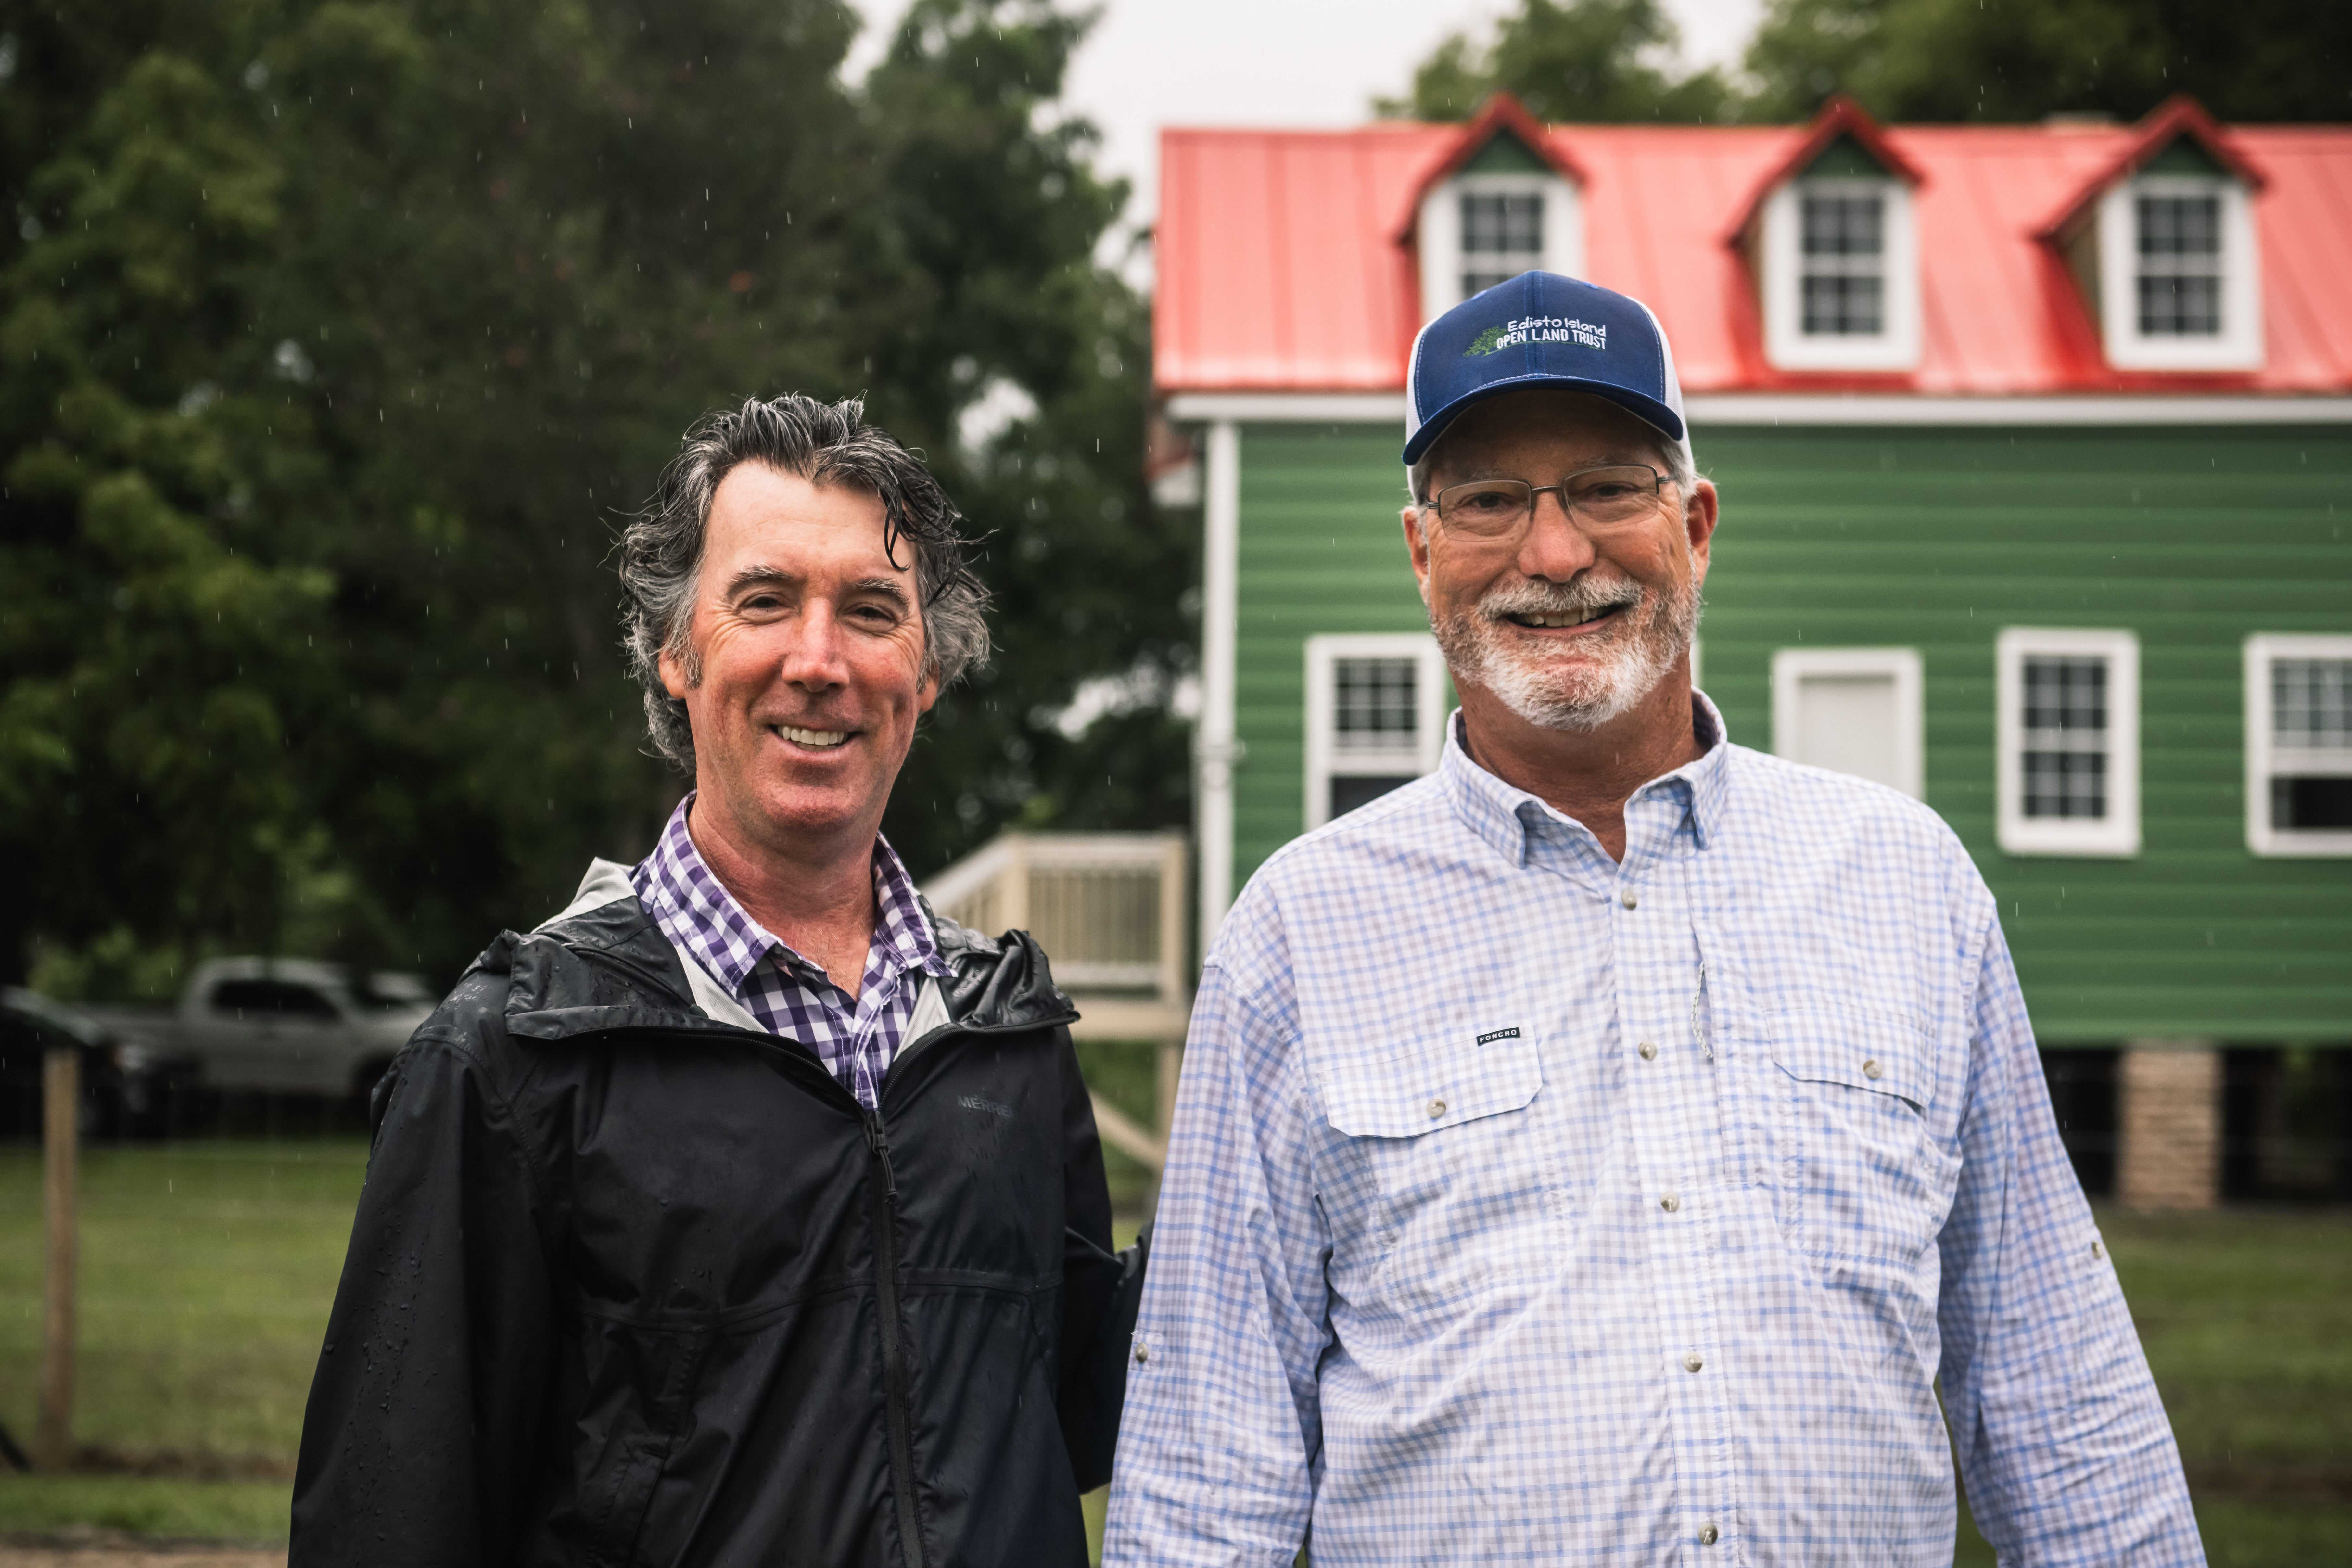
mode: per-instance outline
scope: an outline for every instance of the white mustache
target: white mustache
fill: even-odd
[[[1622,582],[1605,584],[1584,581],[1565,587],[1526,581],[1496,588],[1479,601],[1475,611],[1482,619],[1496,623],[1510,616],[1575,615],[1641,605],[1646,595],[1637,584]]]

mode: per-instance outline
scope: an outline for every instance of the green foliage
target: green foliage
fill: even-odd
[[[1932,121],[2034,120],[2053,112],[2092,112],[2135,120],[2175,91],[2193,94],[2219,118],[2252,121],[2352,119],[2352,10],[2286,0],[2252,0],[2224,6],[2187,0],[1774,0],[1746,63],[1758,86],[1747,114],[1759,120],[1801,118],[1832,92],[1849,92],[1883,119]]]
[[[1510,89],[1542,120],[1785,122],[1807,118],[1833,92],[1850,93],[1882,120],[1921,121],[2027,121],[2057,112],[2101,113],[2133,121],[2174,92],[2190,92],[2221,119],[2257,121],[2352,120],[2352,9],[2274,0],[2221,6],[2184,0],[1771,0],[1737,80],[1713,69],[1680,76],[1654,63],[1672,53],[1676,32],[1654,0],[1525,0],[1486,44],[1454,33],[1417,68],[1409,97],[1378,103],[1380,112],[1441,121],[1466,119],[1494,90]]]
[[[1122,196],[1090,173],[1091,132],[1047,112],[1084,25],[1039,0],[919,0],[881,68],[853,87],[838,72],[856,19],[837,0],[683,0],[678,4],[263,0],[169,9],[125,1],[67,9],[0,6],[0,165],[16,226],[0,237],[0,854],[28,874],[0,916],[0,975],[37,942],[46,971],[118,989],[132,942],[175,963],[207,950],[277,948],[454,972],[499,925],[527,925],[564,900],[588,854],[637,855],[682,785],[643,752],[637,698],[619,660],[610,538],[699,411],[754,393],[866,394],[871,416],[929,453],[989,543],[1004,657],[970,693],[950,696],[917,747],[889,830],[919,873],[1016,817],[1149,826],[1181,819],[1181,733],[1162,712],[1068,742],[1046,721],[1087,674],[1182,668],[1190,634],[1173,596],[1141,587],[1190,577],[1189,540],[1152,514],[1139,480],[1147,313],[1092,254]],[[1026,389],[1037,411],[981,448],[957,445],[958,415],[998,382]]]
[[[1711,70],[1676,77],[1654,63],[1674,51],[1679,32],[1658,0],[1525,0],[1521,10],[1500,20],[1493,37],[1483,44],[1460,32],[1450,35],[1416,70],[1408,98],[1377,101],[1377,111],[1431,121],[1466,120],[1494,91],[1509,90],[1540,121],[1590,122],[1648,121],[1702,122],[1722,119],[1735,98],[1720,73]]]

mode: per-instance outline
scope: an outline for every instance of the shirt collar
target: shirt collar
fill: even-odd
[[[1447,721],[1447,739],[1438,769],[1442,785],[1458,817],[1482,840],[1516,865],[1526,864],[1530,827],[1552,814],[1539,798],[1506,782],[1475,761],[1465,748],[1459,709]],[[1699,757],[1643,785],[1633,796],[1670,791],[1682,800],[1697,847],[1705,851],[1716,839],[1724,808],[1727,732],[1720,714],[1709,699],[1694,688],[1692,704],[1694,731],[1703,749]]]
[[[688,824],[696,792],[689,792],[674,810],[652,852],[632,871],[632,883],[648,911],[666,934],[732,993],[740,994],[750,973],[772,952],[786,968],[811,969],[807,960],[751,919],[711,870],[693,842]],[[877,906],[874,948],[888,951],[898,970],[919,969],[936,977],[948,973],[928,914],[905,868],[885,838],[877,834],[872,861]]]

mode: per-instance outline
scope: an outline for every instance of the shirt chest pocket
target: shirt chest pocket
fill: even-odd
[[[1780,1012],[1772,1022],[1771,1053],[1780,1100],[1777,1140],[1784,1222],[1808,1255],[1912,1264],[1937,1237],[1954,1195],[1959,1161],[1937,1144],[1925,1117],[1936,1090],[1936,1045],[1913,1016],[1898,1009],[1822,1005]]]
[[[1376,1059],[1360,1059],[1328,1074],[1320,1085],[1329,1130],[1325,1201],[1340,1241],[1366,1245],[1398,1261],[1397,1273],[1432,1285],[1468,1283],[1502,1267],[1533,1266],[1550,1249],[1536,1240],[1549,1226],[1558,1181],[1541,1124],[1542,1059],[1534,1038],[1514,1037],[1475,1047],[1456,1038]]]

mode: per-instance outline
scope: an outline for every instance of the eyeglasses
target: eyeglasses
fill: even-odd
[[[1665,475],[1646,465],[1615,465],[1579,471],[1550,486],[1534,486],[1523,480],[1507,479],[1481,479],[1450,486],[1437,493],[1433,503],[1448,531],[1476,539],[1499,539],[1521,531],[1531,519],[1537,496],[1549,490],[1558,494],[1565,510],[1588,529],[1607,530],[1641,522],[1657,514]]]

